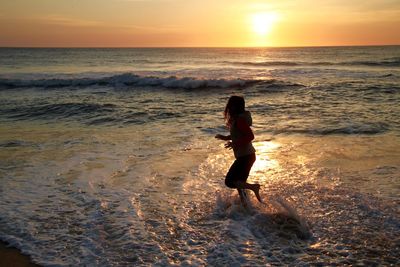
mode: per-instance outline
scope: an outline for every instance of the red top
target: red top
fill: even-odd
[[[254,139],[254,135],[250,127],[247,123],[247,121],[243,118],[239,117],[236,121],[236,127],[243,135],[237,140],[234,143],[235,146],[241,146],[249,143]]]

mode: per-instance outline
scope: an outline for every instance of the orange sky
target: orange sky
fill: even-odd
[[[305,0],[256,1],[248,0],[6,0],[0,2],[0,46],[56,47],[160,47],[205,46],[209,47],[254,46],[308,46],[351,45],[381,45],[400,44],[400,0],[394,0],[327,0],[323,1]]]

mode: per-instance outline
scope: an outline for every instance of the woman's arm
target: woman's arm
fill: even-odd
[[[229,135],[225,136],[220,134],[219,134],[215,135],[216,140],[217,139],[224,140],[231,140],[231,136]]]

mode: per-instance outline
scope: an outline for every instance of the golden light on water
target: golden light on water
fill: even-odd
[[[251,175],[256,176],[259,181],[261,182],[266,179],[266,175],[260,175],[272,169],[275,169],[279,167],[279,165],[278,161],[270,157],[270,155],[281,146],[278,143],[270,141],[263,141],[261,142],[257,142],[253,143],[254,146],[257,151],[256,153],[257,157],[256,161],[253,166],[251,171]]]

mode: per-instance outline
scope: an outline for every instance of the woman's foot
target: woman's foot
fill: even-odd
[[[260,185],[258,184],[254,184],[252,190],[255,194],[257,199],[258,199],[258,201],[262,203],[262,200],[260,194],[259,195]]]
[[[245,207],[247,207],[247,197],[246,193],[244,189],[238,189],[238,191],[242,205]]]

